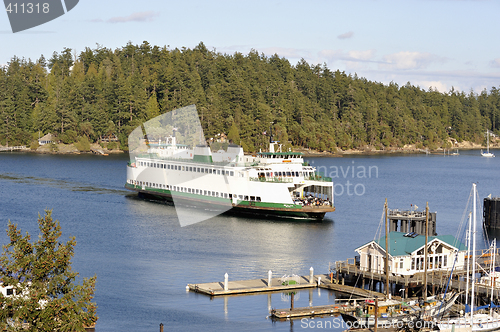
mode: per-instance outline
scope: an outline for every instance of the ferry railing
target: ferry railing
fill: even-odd
[[[249,181],[264,182],[283,183],[289,183],[293,182],[293,178],[279,177],[249,177]]]
[[[330,177],[325,177],[321,175],[316,174],[311,176],[305,177],[305,180],[317,181],[326,182],[331,182],[334,180]]]

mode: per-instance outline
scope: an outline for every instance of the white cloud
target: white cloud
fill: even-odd
[[[415,81],[417,82],[412,82],[413,85],[420,86],[423,90],[428,90],[430,86],[433,90],[436,89],[440,92],[443,93],[448,92],[450,89],[446,83],[439,81]]]
[[[500,68],[500,58],[497,58],[495,59],[490,62],[490,66],[496,68]]]
[[[390,54],[383,57],[384,63],[380,64],[381,69],[393,70],[395,69],[399,70],[420,69],[424,69],[428,67],[434,63],[442,63],[446,61],[445,58],[440,57],[429,53],[423,52],[414,52],[405,51],[397,53]]]
[[[351,51],[347,52],[340,50],[323,50],[319,52],[319,56],[327,59],[332,62],[340,60],[346,61],[363,62],[372,62],[375,55],[376,51],[372,49],[368,50],[358,51]]]
[[[125,17],[114,17],[107,20],[106,22],[111,23],[117,23],[136,22],[145,22],[152,21],[157,17],[159,16],[159,13],[151,11],[146,11],[144,12],[137,12]]]
[[[295,59],[308,58],[310,54],[309,55],[309,51],[301,49],[292,48],[271,47],[267,48],[263,48],[260,52],[266,54],[267,57],[271,56],[277,53],[279,57],[283,57],[289,60],[291,59]]]
[[[354,33],[352,31],[348,31],[350,32],[347,32],[343,34],[337,36],[338,39],[349,39],[353,37]]]

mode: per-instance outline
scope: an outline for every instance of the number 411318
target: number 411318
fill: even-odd
[[[44,4],[36,3],[19,3],[21,4],[15,3],[13,4],[9,3],[6,8],[7,13],[11,14],[12,13],[16,14],[20,13],[22,14],[26,13],[29,14],[36,13],[34,14],[41,13],[45,13],[45,14],[49,13],[49,3],[42,3]]]

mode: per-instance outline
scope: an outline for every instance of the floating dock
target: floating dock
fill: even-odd
[[[370,298],[379,297],[384,297],[385,295],[381,293],[341,284],[337,284],[335,279],[331,279],[331,276],[326,274],[313,275],[312,281],[310,276],[296,276],[294,281],[291,277],[286,280],[282,278],[271,278],[271,284],[267,284],[269,279],[257,279],[233,281],[228,281],[227,290],[223,282],[216,282],[193,284],[188,284],[187,288],[192,291],[212,296],[237,295],[256,293],[274,292],[283,291],[290,291],[313,288],[321,288],[343,293],[358,297]]]
[[[243,280],[237,281],[228,281],[228,285],[226,289],[225,288],[224,282],[216,282],[196,284],[188,284],[187,287],[192,291],[212,296],[233,295],[268,292],[285,291],[291,291],[301,289],[314,288],[318,287],[318,278],[325,279],[327,275],[316,275],[310,284],[310,276],[304,276],[298,277],[298,282],[294,280],[291,282],[288,280],[284,280],[281,278],[271,278],[271,284],[268,284],[268,279],[263,278],[261,279]]]

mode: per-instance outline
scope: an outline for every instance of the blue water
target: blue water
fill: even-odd
[[[328,323],[332,318],[290,322],[271,322],[268,308],[288,308],[291,299],[282,293],[213,298],[185,291],[186,284],[222,281],[226,272],[231,280],[265,278],[271,269],[276,277],[286,274],[309,275],[309,267],[314,267],[316,273],[328,273],[329,262],[355,257],[354,249],[374,239],[381,220],[385,198],[391,208],[408,209],[414,204],[422,211],[427,201],[431,211],[437,211],[437,234],[457,234],[470,193],[472,182],[477,182],[481,202],[489,193],[500,197],[500,158],[487,159],[479,156],[479,151],[462,151],[460,156],[414,155],[357,156],[338,158],[308,158],[309,162],[333,178],[337,195],[335,199],[336,212],[329,213],[322,223],[265,220],[220,216],[186,227],[180,227],[173,206],[142,200],[124,189],[127,155],[110,156],[78,155],[74,156],[0,153],[0,228],[6,229],[8,220],[18,224],[21,229],[33,235],[38,233],[36,218],[46,209],[53,209],[53,217],[60,221],[63,233],[62,240],[75,235],[77,242],[72,266],[83,277],[97,276],[95,300],[98,306],[97,331],[159,331],[159,324],[163,322],[166,331],[297,331],[308,325],[317,327],[319,322]],[[295,307],[333,303],[335,297],[331,292],[316,289],[297,292]],[[5,244],[7,240],[6,232],[0,232],[0,243]]]

